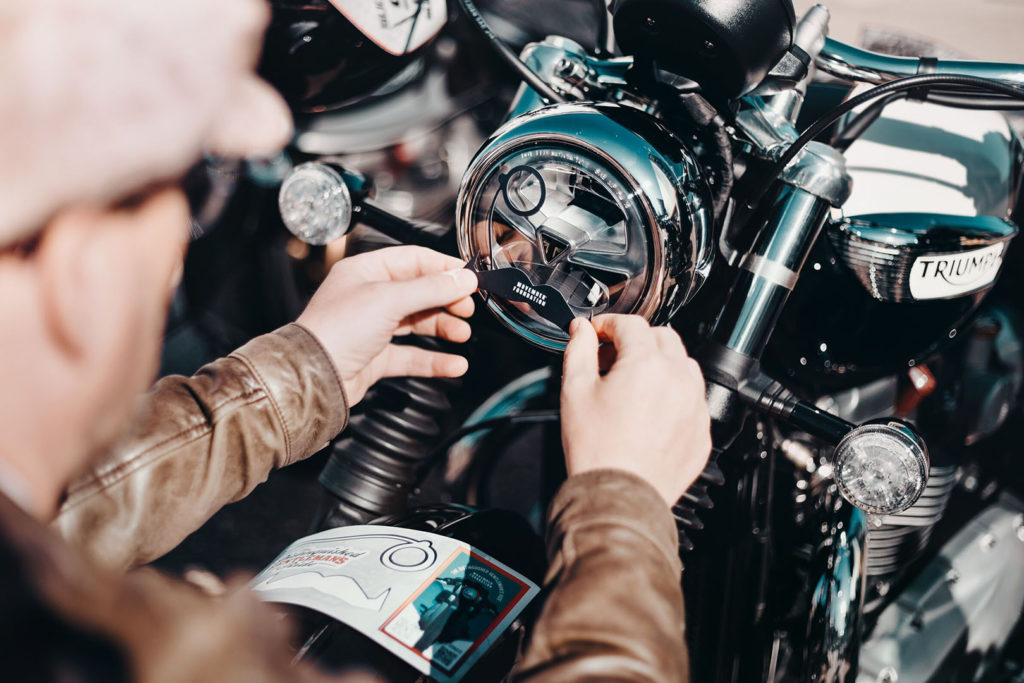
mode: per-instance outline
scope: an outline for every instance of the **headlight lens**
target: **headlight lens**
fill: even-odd
[[[280,213],[284,224],[292,234],[308,244],[325,245],[343,236],[351,225],[353,203],[350,192],[341,175],[331,167],[321,163],[311,162],[297,166],[282,183],[278,198]]]
[[[844,437],[836,449],[833,462],[836,482],[841,494],[854,505],[866,511],[878,514],[895,514],[910,508],[921,495],[927,481],[929,466],[927,450],[923,441],[909,425],[897,420],[887,420],[867,423],[856,428]]]
[[[489,139],[468,168],[460,190],[457,214],[458,243],[461,255],[481,271],[518,271],[534,287],[554,289],[574,317],[605,313],[638,314],[654,324],[666,323],[702,284],[709,270],[714,249],[710,195],[695,157],[683,143],[649,114],[620,105],[576,103],[543,108],[510,120]],[[563,350],[569,336],[559,323],[518,299],[488,296],[487,305],[505,325],[530,342],[553,351]]]
[[[569,149],[534,147],[514,151],[495,163],[472,200],[469,252],[486,255],[489,270],[514,266],[526,272],[534,283],[554,286],[578,315],[596,315],[614,306],[614,310],[633,311],[640,305],[649,275],[647,224],[635,199],[634,191],[589,155]],[[527,306],[501,301],[494,303],[502,313],[541,337],[564,338],[565,333]]]

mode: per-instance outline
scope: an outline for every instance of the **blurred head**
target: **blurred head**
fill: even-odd
[[[15,245],[0,243],[0,378],[0,424],[4,438],[0,443],[0,458],[31,492],[33,512],[48,515],[67,480],[87,464],[90,457],[117,437],[130,417],[135,400],[155,378],[167,305],[179,274],[189,226],[187,201],[179,190],[161,190],[129,206],[117,208],[83,207],[65,210],[28,241]]]

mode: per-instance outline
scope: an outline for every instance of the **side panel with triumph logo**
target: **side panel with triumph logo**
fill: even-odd
[[[984,288],[992,283],[1000,270],[1005,243],[1000,243],[968,252],[922,256],[914,260],[909,279],[910,292],[916,300],[938,299],[963,295]]]

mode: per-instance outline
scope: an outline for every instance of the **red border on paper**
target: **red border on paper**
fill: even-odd
[[[475,652],[520,601],[529,590],[529,586],[517,577],[484,557],[461,548],[453,553],[438,570],[422,583],[412,595],[379,627],[380,631],[399,644],[412,652],[431,665],[441,669],[449,674],[457,670],[462,663]],[[386,630],[388,625],[432,584],[443,571],[448,568],[459,555],[468,555],[471,560],[479,561],[520,586],[519,592],[508,602],[504,608],[492,621],[490,625],[480,636],[450,668],[441,667],[437,665],[420,651],[400,640]]]

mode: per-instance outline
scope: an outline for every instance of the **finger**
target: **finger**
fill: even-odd
[[[465,268],[465,262],[457,258],[420,246],[405,245],[381,249],[349,258],[347,266],[357,269],[365,281],[403,281]]]
[[[687,357],[685,361],[684,360],[686,370],[690,375],[693,380],[701,386],[702,392],[705,387],[705,381],[702,370],[698,362],[691,358]]]
[[[468,368],[468,362],[466,358],[457,355],[427,350],[418,347],[390,344],[383,353],[384,357],[381,367],[380,377],[457,377],[464,375]]]
[[[468,341],[472,333],[471,325],[461,318],[437,309],[415,314],[405,319],[396,331],[395,335],[413,334],[436,337],[458,343]]]
[[[652,329],[658,347],[662,352],[676,356],[685,356],[686,352],[680,336],[675,330],[670,327],[657,327]]]
[[[242,158],[256,156],[267,156],[278,151],[288,144],[293,132],[292,119],[288,108],[282,97],[267,83],[256,77],[246,77],[235,88],[229,105],[214,122],[206,141],[206,146],[213,154],[230,158]]]
[[[657,343],[649,325],[642,317],[635,315],[605,314],[594,318],[593,323],[599,339],[612,342],[615,346],[617,358],[622,358],[631,355],[651,352],[656,347]]]
[[[605,343],[600,345],[598,352],[599,364],[599,371],[602,376],[608,372],[614,364],[617,359],[616,349],[614,345],[610,343]]]
[[[381,305],[388,308],[395,317],[400,320],[415,314],[432,309],[445,307],[460,301],[473,293],[477,287],[476,273],[462,268],[401,281],[383,283],[373,286],[379,289]]]
[[[584,386],[597,380],[599,371],[598,350],[599,343],[597,334],[591,322],[585,319],[577,318],[570,326],[570,339],[566,347],[563,362],[563,386],[580,385]]]
[[[475,304],[474,300],[470,295],[456,302],[445,307],[448,312],[462,318],[468,318],[472,316],[475,310]]]

